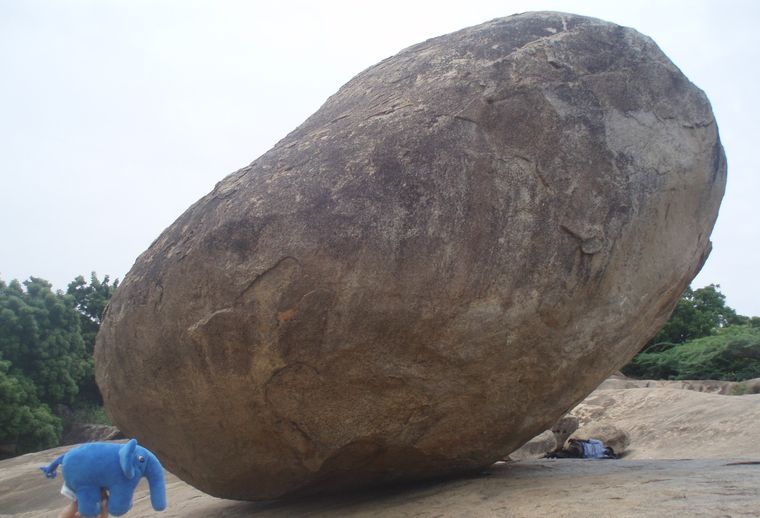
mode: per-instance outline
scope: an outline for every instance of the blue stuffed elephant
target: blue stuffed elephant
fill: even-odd
[[[63,454],[49,465],[40,468],[48,478],[55,478],[58,465],[62,465],[64,484],[76,494],[79,513],[84,516],[97,516],[100,512],[101,488],[109,490],[108,510],[111,515],[121,516],[130,510],[134,491],[141,477],[145,476],[149,482],[151,504],[156,511],[163,511],[166,507],[165,483],[163,468],[155,455],[148,450],[138,445],[134,438],[125,444],[97,442],[81,445]]]

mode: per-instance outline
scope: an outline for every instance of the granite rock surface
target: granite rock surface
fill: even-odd
[[[210,495],[240,499],[282,498],[476,471],[505,456],[548,427],[636,353],[661,326],[709,253],[711,232],[725,187],[726,163],[709,102],[650,39],[629,28],[570,14],[542,12],[511,16],[420,43],[364,71],[341,88],[316,113],[264,155],[224,180],[186,211],[137,260],[108,306],[95,351],[97,379],[114,424],[157,453],[168,470]]]

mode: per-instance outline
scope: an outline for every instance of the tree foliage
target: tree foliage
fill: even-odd
[[[33,277],[22,283],[14,280],[7,284],[0,280],[0,443],[12,443],[22,453],[56,445],[60,437],[63,422],[50,411],[61,404],[77,406],[97,404],[102,401],[94,381],[92,352],[102,313],[118,282],[111,284],[107,275],[101,283],[93,272],[89,285],[80,275],[70,284],[67,293],[53,291],[51,284],[42,279]]]
[[[738,381],[760,377],[760,328],[747,325],[729,325],[719,330],[716,334],[699,338],[676,345],[664,350],[648,350],[639,354],[622,371],[627,375],[640,378],[657,379],[712,379]]]
[[[0,281],[0,357],[10,363],[10,374],[21,373],[33,383],[37,396],[41,402],[53,406],[60,403],[72,404],[79,390],[78,385],[87,373],[89,366],[89,356],[80,332],[80,320],[73,297],[52,291],[51,283],[38,278],[32,277],[23,283],[24,288],[15,280],[8,285]]]
[[[106,274],[101,282],[93,271],[88,285],[83,276],[79,276],[68,285],[67,294],[73,297],[80,315],[80,327],[82,336],[89,352],[93,352],[96,336],[101,324],[101,319],[108,303],[119,283],[118,279],[110,284],[110,277]]]
[[[11,363],[7,361],[0,361],[0,444],[9,444],[14,445],[18,454],[52,447],[58,444],[62,428],[61,420],[53,415],[49,407],[38,400],[33,382],[19,373],[15,375],[10,373]]]
[[[98,406],[102,405],[102,397],[95,381],[93,355],[96,337],[104,311],[119,282],[117,278],[112,284],[107,274],[100,282],[96,273],[92,271],[89,284],[85,280],[83,276],[79,276],[67,286],[67,295],[72,297],[75,302],[75,306],[79,314],[81,334],[87,351],[87,364],[85,373],[80,383],[80,403]]]
[[[644,350],[648,350],[661,344],[679,344],[691,340],[711,335],[719,329],[727,325],[743,323],[747,317],[738,316],[734,310],[726,305],[724,296],[719,290],[719,285],[711,285],[695,290],[688,288],[680,298],[670,318],[663,328],[649,343]]]
[[[654,379],[712,379],[738,381],[760,376],[760,317],[748,317],[737,314],[735,310],[726,305],[725,297],[719,290],[719,285],[710,285],[696,290],[687,289],[680,299],[671,317],[664,327],[630,363],[622,368],[622,372],[629,376]]]

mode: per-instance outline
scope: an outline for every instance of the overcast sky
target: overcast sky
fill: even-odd
[[[652,37],[693,82],[707,93],[716,115],[729,163],[728,188],[713,236],[714,252],[693,287],[719,282],[730,306],[742,314],[760,315],[760,228],[757,215],[760,202],[759,147],[760,1],[469,1],[399,2],[120,0],[0,0],[0,279],[39,277],[62,289],[77,275],[95,271],[122,279],[140,253],[193,202],[210,191],[218,180],[254,160],[309,116],[344,83],[364,69],[414,43],[498,17],[531,10],[557,10],[593,16],[631,27]]]

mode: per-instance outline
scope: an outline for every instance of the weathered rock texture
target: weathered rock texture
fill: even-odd
[[[557,444],[559,448],[563,447],[566,441],[570,436],[574,432],[579,428],[579,420],[576,416],[566,415],[561,418],[552,426],[551,430],[554,435]]]
[[[543,457],[545,454],[555,450],[563,444],[558,444],[554,434],[551,430],[547,430],[532,439],[510,454],[506,460],[515,460],[513,461],[536,459]]]
[[[137,261],[109,305],[96,347],[97,378],[114,423],[158,453],[167,468],[205,492],[229,498],[264,499],[464,472],[489,465],[550,426],[635,353],[655,333],[705,259],[725,180],[725,160],[709,103],[653,43],[635,31],[597,20],[559,13],[531,13],[497,20],[413,46],[369,69],[349,82],[306,122],[251,165],[227,177],[169,227]]]

